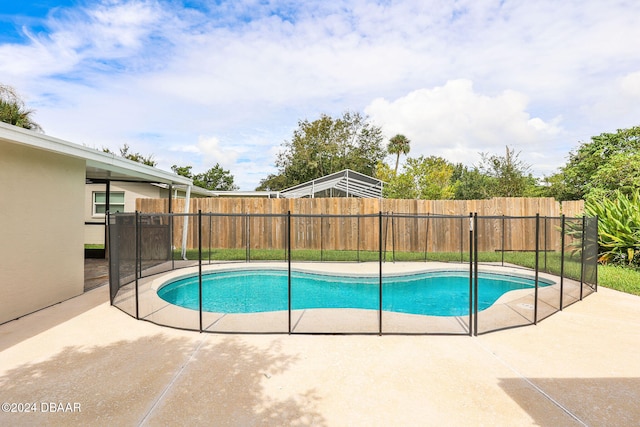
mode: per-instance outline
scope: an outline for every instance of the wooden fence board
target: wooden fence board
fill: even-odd
[[[469,220],[465,218],[442,218],[443,215],[468,217],[469,213],[475,212],[480,216],[497,217],[481,219],[478,228],[482,252],[503,249],[512,251],[535,249],[535,214],[542,217],[577,216],[584,214],[584,201],[558,203],[553,198],[497,198],[485,200],[421,200],[334,198],[292,199],[232,198],[195,198],[190,201],[189,212],[195,215],[200,209],[203,213],[234,214],[238,216],[204,216],[203,221],[203,243],[215,248],[242,248],[248,245],[252,248],[282,249],[286,247],[286,215],[289,210],[292,214],[292,246],[297,249],[377,250],[379,239],[378,212],[431,217],[427,218],[385,217],[383,224],[383,237],[387,250],[426,252],[438,251],[454,252],[468,249]],[[156,213],[167,212],[169,202],[165,199],[137,199],[136,208],[140,213]],[[172,222],[173,245],[177,248],[182,247],[183,216],[177,216]],[[191,216],[188,221],[187,249],[197,247],[197,218]],[[547,229],[544,242],[549,248],[556,249],[560,243],[559,232]],[[343,217],[296,217],[303,214],[314,215],[376,215],[359,219]],[[184,199],[173,200],[173,212],[184,212]],[[247,218],[246,213],[263,215]],[[502,216],[515,217],[502,220]]]

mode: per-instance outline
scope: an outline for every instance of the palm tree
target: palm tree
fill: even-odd
[[[397,175],[397,172],[399,164],[399,159],[401,154],[407,155],[410,150],[410,140],[401,134],[397,134],[391,138],[387,147],[387,151],[391,154],[395,154],[397,155],[395,168],[394,175]]]
[[[35,122],[32,119],[33,110],[26,109],[23,101],[11,86],[0,84],[0,121],[27,129],[33,130],[38,132],[42,132],[42,128]]]

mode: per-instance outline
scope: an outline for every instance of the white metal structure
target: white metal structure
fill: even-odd
[[[291,198],[317,197],[317,194],[322,193],[326,196],[335,197],[382,198],[383,181],[348,169],[303,183],[280,191],[280,197]]]

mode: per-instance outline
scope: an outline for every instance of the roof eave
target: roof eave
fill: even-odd
[[[46,135],[0,122],[0,139],[25,146],[79,159],[85,160],[87,166],[103,169],[147,181],[173,184],[194,185],[191,179],[117,156],[111,153],[107,153]]]

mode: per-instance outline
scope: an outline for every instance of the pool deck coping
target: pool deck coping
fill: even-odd
[[[158,289],[169,282],[197,275],[200,267],[195,266],[158,274],[140,280],[138,296],[140,318],[161,325],[185,329],[200,330],[199,311],[171,304],[157,296]],[[380,332],[377,311],[358,309],[307,309],[291,311],[292,333],[358,333],[375,334]],[[288,333],[289,321],[287,311],[257,313],[223,313],[203,312],[202,329],[209,332],[238,333]],[[430,316],[384,311],[383,333],[436,334],[469,334],[469,315],[451,316]],[[479,314],[483,324],[494,325],[502,322],[508,325],[519,325],[533,322],[533,294],[531,289],[509,291],[503,295],[490,307]],[[363,276],[377,276],[379,272],[379,263],[361,263],[327,262],[321,263],[300,262],[291,264],[293,271],[354,277]],[[432,272],[459,271],[467,272],[468,264],[433,262],[419,263],[411,262],[383,263],[383,278]],[[255,262],[250,264],[242,263],[219,263],[202,266],[202,273],[256,270],[286,270],[289,264],[281,262]],[[480,273],[495,273],[533,279],[534,273],[516,266],[480,265]],[[122,306],[130,314],[135,315],[135,307],[120,302],[127,299],[132,302],[134,298],[132,287],[128,292],[122,290],[115,304]],[[559,292],[559,277],[539,272],[539,279],[554,284],[542,292]],[[576,289],[579,285],[574,281],[565,279],[565,290]],[[546,314],[540,309],[540,318],[546,317],[553,308],[548,306]]]

